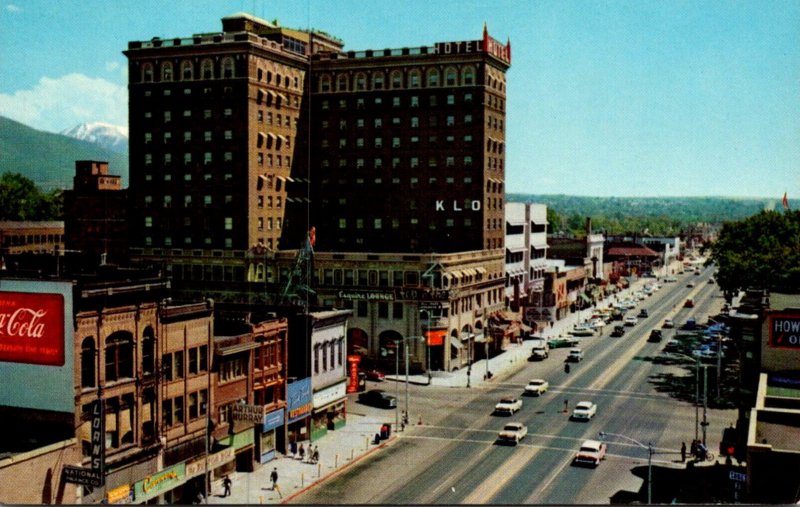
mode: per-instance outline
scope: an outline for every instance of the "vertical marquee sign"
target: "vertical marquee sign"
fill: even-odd
[[[65,362],[64,329],[64,297],[60,294],[13,292],[0,292],[0,361],[55,366],[63,366]]]

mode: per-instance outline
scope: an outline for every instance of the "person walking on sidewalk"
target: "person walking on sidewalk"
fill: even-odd
[[[299,453],[300,461],[303,462],[305,457],[305,448],[303,444],[301,443],[299,447]]]
[[[686,460],[686,450],[687,450],[685,442],[682,442],[681,447],[681,461],[683,464]]]
[[[278,478],[278,472],[276,467],[274,467],[273,470],[270,475],[270,479],[272,483],[272,490],[275,490],[277,486]]]
[[[228,475],[226,475],[223,481],[224,492],[223,493],[223,497],[227,497],[231,495],[231,491],[232,481]]]
[[[315,445],[311,456],[313,463],[315,464],[319,462],[319,455],[318,446]]]

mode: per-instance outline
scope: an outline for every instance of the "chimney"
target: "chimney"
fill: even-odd
[[[585,229],[587,236],[591,235],[592,234],[591,217],[586,217],[585,225]]]

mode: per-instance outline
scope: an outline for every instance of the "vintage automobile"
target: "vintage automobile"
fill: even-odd
[[[549,382],[543,379],[532,379],[527,384],[524,389],[525,394],[539,396],[543,394],[548,390],[549,386]]]
[[[596,415],[597,405],[589,401],[579,401],[572,413],[572,419],[577,420],[589,420]]]
[[[518,411],[522,408],[522,400],[518,398],[508,396],[502,398],[495,406],[494,413],[501,415],[512,415]]]
[[[581,348],[571,348],[567,356],[566,361],[569,362],[578,362],[582,361],[583,357],[583,352]]]
[[[504,425],[503,429],[499,433],[497,439],[497,443],[507,443],[517,445],[527,434],[527,428],[524,424],[517,422],[511,422]]]
[[[590,465],[596,467],[605,457],[607,449],[607,444],[596,440],[587,440],[582,443],[580,448],[573,458],[573,465]]]
[[[358,401],[363,404],[384,408],[393,408],[397,406],[396,398],[382,390],[376,389],[368,391],[358,394]]]
[[[621,337],[625,334],[625,330],[624,326],[616,325],[618,326],[614,326],[614,328],[610,336],[613,337]]]

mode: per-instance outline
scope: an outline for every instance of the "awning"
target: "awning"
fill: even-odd
[[[491,337],[482,333],[480,334],[476,334],[474,340],[475,343],[482,343],[487,342],[491,343],[492,341]]]
[[[451,342],[451,346],[461,349],[463,347],[460,341],[456,338],[451,336],[450,338]]]
[[[448,273],[453,277],[457,279],[460,279],[462,275],[462,272],[460,271],[453,271]]]
[[[482,274],[484,274],[488,271],[483,267],[477,267],[476,269],[477,273]]]
[[[461,341],[469,340],[470,338],[474,337],[474,334],[470,332],[461,332],[459,338],[460,336]]]
[[[253,342],[251,343],[247,343],[239,344],[224,348],[216,350],[215,353],[216,355],[225,356],[258,348],[262,345],[258,342]]]
[[[470,268],[468,269],[466,269],[463,271],[464,275],[469,276],[473,276],[477,273],[474,269]]]

